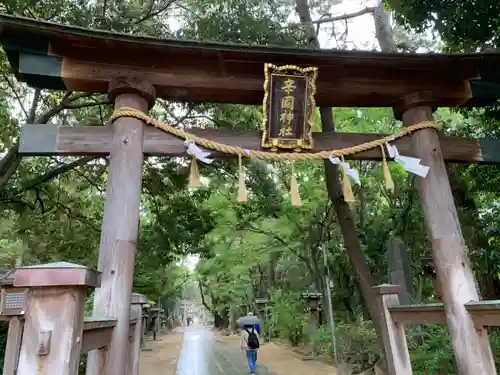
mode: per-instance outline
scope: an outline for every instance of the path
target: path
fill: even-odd
[[[318,361],[305,361],[300,358],[302,357],[291,350],[283,346],[272,343],[267,343],[262,345],[259,354],[259,362],[271,370],[273,374],[278,375],[341,375],[341,374],[334,366]],[[239,336],[235,335],[229,336],[222,336],[218,339],[230,347],[237,348],[239,341]]]
[[[148,341],[147,346],[149,350],[141,352],[140,367],[140,375],[249,375],[245,358],[239,349],[239,336],[219,336],[208,329],[200,326],[181,328],[164,336],[159,341]],[[340,375],[334,367],[317,361],[304,361],[296,354],[281,345],[269,344],[263,344],[259,352],[257,375]]]
[[[185,327],[184,341],[178,363],[176,375],[248,375],[248,369],[244,355],[236,348],[230,347],[217,341],[213,333],[207,329],[199,326]],[[258,366],[256,372],[260,375],[272,375],[272,373],[262,366]]]

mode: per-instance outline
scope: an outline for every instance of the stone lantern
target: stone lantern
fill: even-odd
[[[322,294],[318,292],[314,291],[307,291],[302,293],[302,298],[306,303],[306,310],[309,311],[317,311],[321,310],[321,302]]]
[[[264,312],[267,304],[268,302],[268,300],[264,298],[257,298],[255,301],[255,303],[257,307],[257,311],[260,312]]]
[[[246,315],[248,313],[249,309],[248,304],[246,303],[242,303],[237,306],[243,311],[243,315]]]
[[[266,308],[268,301],[268,299],[264,298],[256,298],[255,302],[257,309],[257,315],[261,321],[261,325],[260,329],[261,331],[260,335],[263,341],[265,342],[265,336],[264,331],[265,333],[266,319]]]
[[[312,356],[315,357],[317,356],[315,343],[316,333],[318,324],[319,312],[321,309],[321,304],[322,294],[314,290],[310,290],[302,293],[302,298],[306,303],[306,310],[309,314],[310,328],[310,333],[312,352]]]

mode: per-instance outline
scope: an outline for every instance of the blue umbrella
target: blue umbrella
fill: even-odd
[[[244,316],[237,319],[237,323],[241,326],[243,327],[247,325],[258,325],[260,324],[260,320],[257,316],[251,315],[246,315],[248,316]]]

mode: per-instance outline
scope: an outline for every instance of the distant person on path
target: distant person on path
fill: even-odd
[[[246,356],[250,373],[254,375],[256,366],[258,350],[260,346],[260,337],[257,328],[258,324],[254,325],[243,325],[243,329],[241,335],[241,350],[246,352]],[[250,313],[247,315],[251,316],[254,314]]]

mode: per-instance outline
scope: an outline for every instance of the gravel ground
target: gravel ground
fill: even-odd
[[[156,341],[146,341],[146,350],[141,351],[139,370],[140,375],[175,375],[177,366],[177,363],[183,341],[183,330],[180,327],[173,332],[170,332]]]

